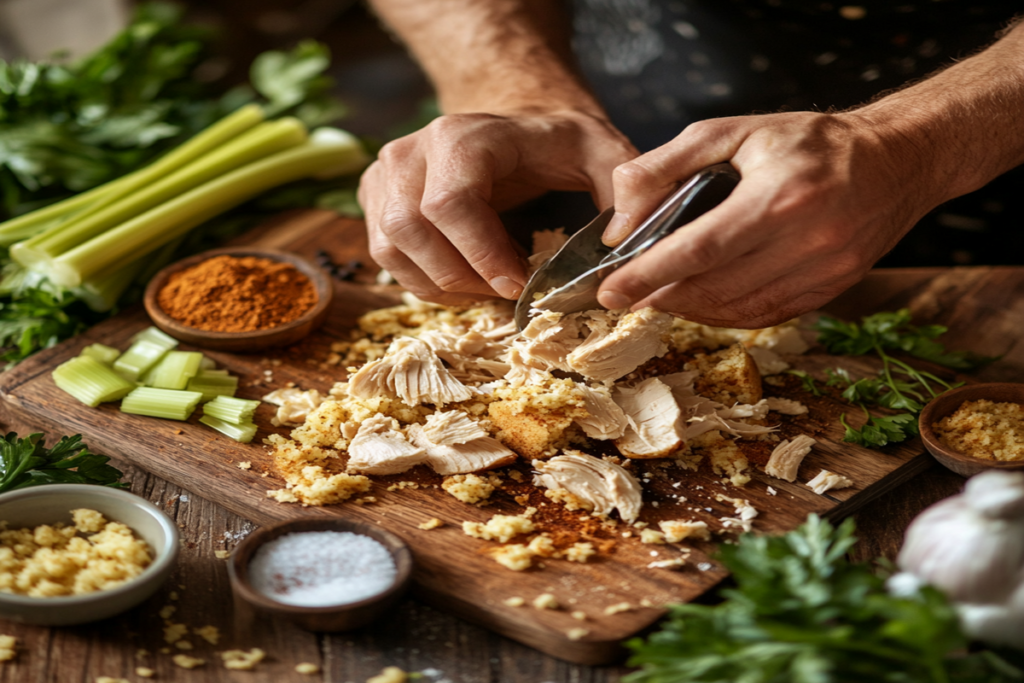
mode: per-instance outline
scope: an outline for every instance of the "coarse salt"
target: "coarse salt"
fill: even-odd
[[[349,532],[313,531],[286,534],[262,545],[256,552],[249,565],[250,582],[256,590],[282,603],[304,606],[321,606],[353,603],[382,593],[394,583],[397,571],[394,561],[386,547],[370,537]]]

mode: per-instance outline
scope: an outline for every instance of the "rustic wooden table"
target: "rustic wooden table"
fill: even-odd
[[[116,462],[124,471],[132,491],[156,503],[178,523],[184,543],[176,571],[164,587],[149,601],[121,616],[100,623],[71,628],[41,628],[0,621],[0,633],[16,636],[20,646],[16,660],[0,664],[0,683],[92,683],[101,675],[140,682],[135,667],[144,666],[156,671],[156,680],[201,683],[219,681],[361,683],[389,665],[423,673],[422,681],[466,683],[614,682],[629,671],[624,667],[591,667],[568,664],[407,598],[393,615],[367,629],[347,634],[313,634],[281,621],[260,619],[232,600],[225,560],[216,558],[216,550],[231,550],[254,526],[216,504],[130,465]],[[877,271],[828,307],[829,312],[849,319],[870,311],[910,306],[919,322],[950,324],[949,346],[1005,356],[976,376],[979,380],[1024,381],[1024,349],[1013,346],[1024,331],[1024,268],[960,268]],[[854,559],[895,556],[907,525],[924,507],[961,489],[964,479],[937,466],[868,504],[856,514],[861,542],[854,548]],[[175,666],[164,652],[162,609],[174,606],[173,620],[194,628],[215,625],[223,636],[216,646],[190,635],[196,649],[188,653],[208,660],[206,666],[188,671]],[[231,648],[255,648],[266,650],[268,658],[252,671],[226,671],[215,653]],[[32,426],[1,417],[4,428],[24,434],[32,431]],[[297,674],[294,666],[302,661],[317,664],[322,671],[314,675]]]

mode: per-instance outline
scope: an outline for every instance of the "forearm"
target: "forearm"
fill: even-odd
[[[372,7],[406,44],[434,84],[443,113],[491,112],[572,109],[603,117],[603,111],[576,71],[570,45],[570,21],[563,3],[551,0],[369,0]]]
[[[921,164],[920,173],[939,203],[977,189],[1004,172],[1024,162],[1024,22],[1019,22],[999,40],[985,50],[952,66],[924,81],[894,93],[847,114],[854,119],[865,120],[881,132],[883,143],[901,146],[908,150],[900,163]]]

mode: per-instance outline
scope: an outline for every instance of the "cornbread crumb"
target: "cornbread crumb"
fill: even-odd
[[[592,543],[586,542],[576,542],[564,552],[564,556],[566,560],[574,562],[586,563],[590,557],[597,553]]]
[[[494,560],[505,567],[514,571],[523,571],[530,568],[533,562],[533,558],[538,554],[525,544],[510,544],[493,550],[489,553]]]
[[[122,678],[117,678],[105,676],[98,676],[96,679],[96,683],[129,683],[128,679]]]
[[[500,478],[493,473],[483,476],[472,474],[459,474],[445,478],[441,485],[444,490],[457,499],[468,504],[474,504],[488,499],[498,485],[502,483]]]
[[[569,639],[573,641],[577,641],[589,635],[589,630],[584,628],[574,628],[567,631],[566,635]]]
[[[0,530],[0,592],[37,597],[81,595],[116,587],[138,576],[152,561],[151,550],[146,542],[137,537],[129,527],[118,522],[108,521],[98,511],[86,509],[71,510],[74,526],[62,524],[40,525],[34,528]],[[90,535],[83,537],[78,533]]]
[[[524,478],[523,474],[517,470],[510,470],[508,473],[510,478],[517,482],[523,482]]]
[[[231,553],[227,550],[214,550],[214,554],[217,559],[228,559]]]
[[[1024,406],[1016,403],[996,402],[982,399],[975,401],[965,401],[951,414],[933,425],[936,434],[944,444],[965,455],[992,460],[1015,461],[1024,459]]]
[[[193,633],[199,636],[212,645],[216,645],[220,638],[220,633],[218,628],[212,625],[208,625],[200,628],[194,629]]]
[[[143,678],[150,678],[154,677],[156,672],[152,669],[148,667],[137,667],[135,670],[135,674]]]
[[[552,594],[548,593],[542,593],[535,598],[532,602],[533,607],[537,609],[542,609],[555,610],[559,609],[560,605]]]
[[[177,649],[184,650],[190,650],[195,649],[191,642],[183,640],[179,640],[174,644]]]
[[[398,667],[392,666],[388,666],[383,669],[380,674],[367,679],[366,683],[406,683],[408,676],[405,671]]]
[[[695,538],[703,540],[710,540],[710,534],[706,522],[690,520],[664,520],[659,522],[659,526],[665,537],[665,541],[669,543],[677,543],[688,538]]]
[[[507,606],[514,607],[519,607],[523,606],[526,602],[524,598],[518,596],[514,596],[503,600],[503,604]]]
[[[534,524],[529,518],[528,512],[517,516],[501,515],[495,515],[485,523],[464,521],[462,527],[465,534],[477,538],[488,540],[494,540],[504,543],[517,535],[531,533],[534,529]]]
[[[194,657],[184,654],[177,654],[172,659],[173,663],[180,668],[189,669],[193,669],[205,665],[206,661],[203,659]]]
[[[168,623],[164,628],[164,639],[167,644],[172,645],[179,641],[188,633],[188,628],[185,624],[177,623]]]
[[[237,649],[224,651],[220,653],[225,668],[233,670],[253,670],[257,664],[265,658],[266,654],[261,648],[253,648],[247,651]]]
[[[588,616],[585,612],[579,610],[571,612],[571,616],[575,619],[582,621],[587,620]]]
[[[320,672],[320,668],[317,664],[305,662],[297,664],[294,670],[300,674],[312,675]]]
[[[640,537],[641,543],[648,544],[662,544],[666,543],[666,537],[664,533],[654,529],[646,528],[641,531]]]
[[[237,467],[242,470],[250,470],[251,468],[251,462],[249,461],[238,462]]]
[[[15,658],[17,651],[17,641],[16,637],[8,635],[0,635],[0,661],[10,661]]]
[[[604,614],[609,616],[623,612],[631,611],[636,608],[629,602],[622,602],[606,607],[604,610]]]
[[[159,615],[162,619],[167,620],[173,615],[177,608],[173,605],[166,605],[160,610]]]
[[[417,525],[419,529],[424,530],[430,530],[438,528],[444,525],[444,522],[438,518],[434,517],[418,525]]]

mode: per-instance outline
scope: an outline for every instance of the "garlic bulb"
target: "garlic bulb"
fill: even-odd
[[[1024,647],[1024,473],[990,470],[971,478],[962,493],[939,502],[922,512],[909,526],[903,547],[897,559],[899,567],[924,582],[943,590],[957,605],[963,627],[968,635],[990,642]]]

